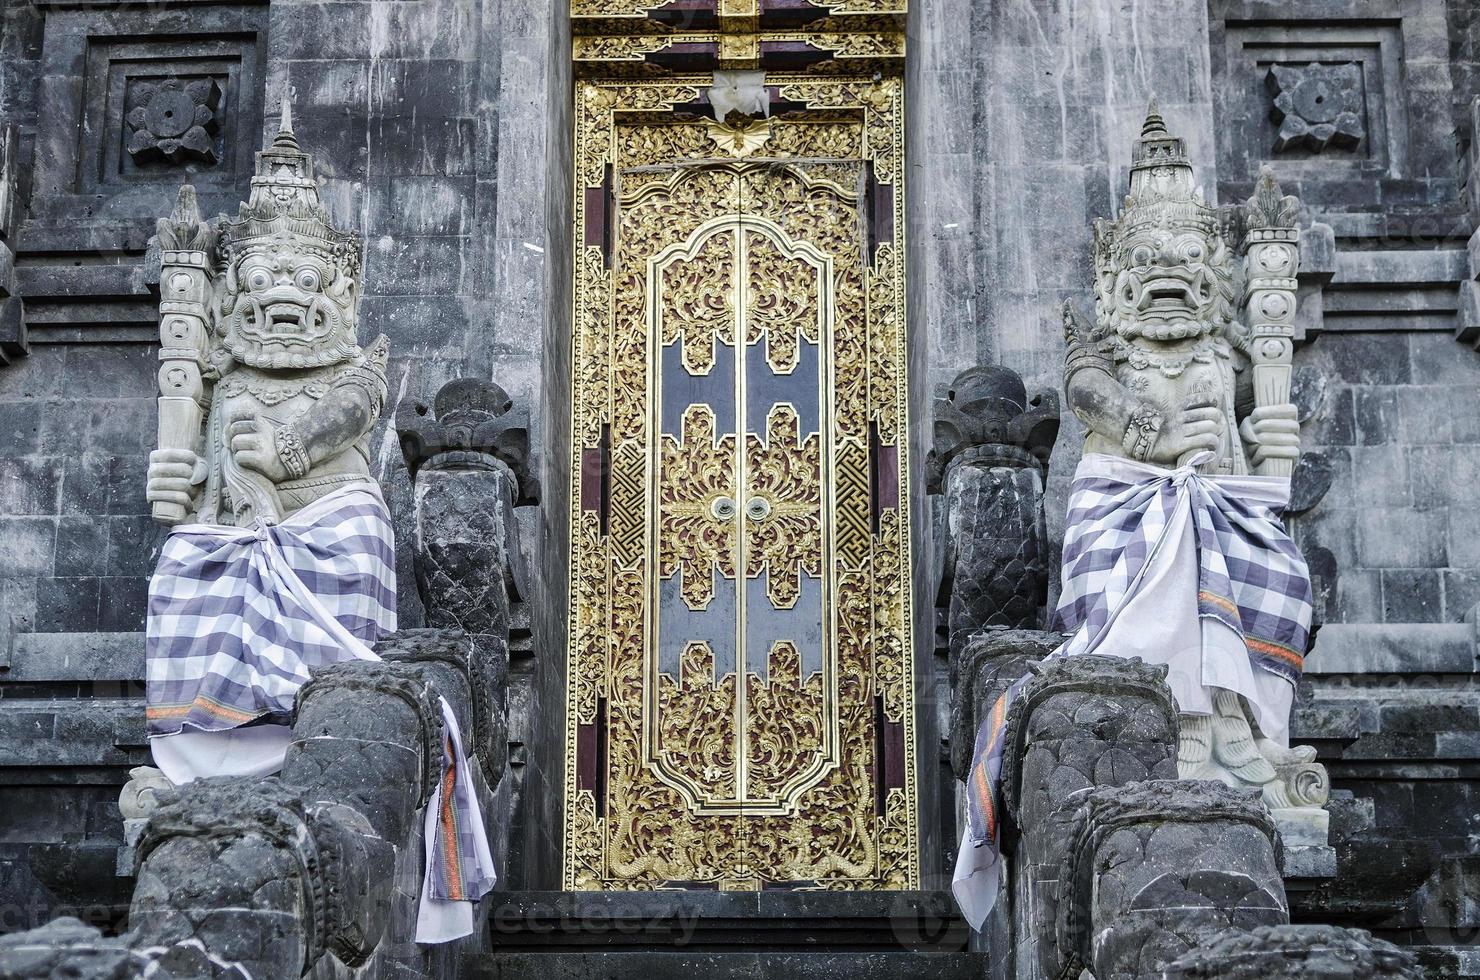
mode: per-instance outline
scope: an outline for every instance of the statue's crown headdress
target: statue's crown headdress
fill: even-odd
[[[1211,233],[1220,228],[1216,210],[1208,205],[1196,185],[1193,168],[1187,153],[1185,140],[1170,134],[1154,97],[1150,103],[1141,133],[1133,148],[1128,191],[1116,229],[1119,236],[1148,225],[1172,227],[1194,226]]]
[[[266,244],[287,238],[352,272],[359,264],[360,246],[358,236],[335,228],[321,199],[312,157],[301,150],[292,127],[291,103],[285,92],[279,131],[269,144],[256,154],[256,171],[252,178],[249,200],[241,205],[236,220],[228,220],[223,227],[223,243],[229,255],[236,255],[248,250],[255,244]]]

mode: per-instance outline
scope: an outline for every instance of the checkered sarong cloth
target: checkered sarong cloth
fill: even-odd
[[[387,509],[376,488],[367,484],[348,486],[323,497],[278,524],[243,528],[204,524],[180,525],[168,536],[150,586],[147,629],[147,723],[150,736],[168,736],[188,728],[216,733],[256,722],[290,725],[296,693],[310,678],[311,668],[352,659],[378,659],[369,644],[396,628],[396,585],[393,534]],[[456,720],[444,698],[444,769],[432,804],[436,815],[429,845],[431,896],[439,900],[476,900],[493,887],[494,873],[469,768],[461,749]]]
[[[384,503],[374,491],[353,488],[334,492],[276,525],[247,528],[196,524],[178,526],[167,538],[150,585],[147,631],[147,718],[149,735],[173,734],[187,726],[204,731],[228,730],[257,720],[290,725],[297,691],[309,678],[311,668],[353,658],[326,615],[366,647],[396,627],[394,538]]]
[[[1165,533],[1177,508],[1191,509],[1198,561],[1198,616],[1216,619],[1240,634],[1253,665],[1295,682],[1301,675],[1311,620],[1313,600],[1307,565],[1278,518],[1288,496],[1288,480],[1264,477],[1202,475],[1195,470],[1203,456],[1175,470],[1093,454],[1082,461],[1071,489],[1063,554],[1062,591],[1056,614],[1057,628],[1076,635],[1050,656],[1089,654],[1136,589],[1155,552],[1167,541]],[[969,836],[975,844],[995,844],[1000,834],[1000,771],[1008,707],[1024,686],[1026,678],[1014,683],[989,713],[978,733],[968,785]]]

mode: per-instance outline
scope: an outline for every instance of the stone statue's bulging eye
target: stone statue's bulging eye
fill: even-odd
[[[1140,245],[1135,248],[1132,253],[1132,263],[1137,266],[1142,266],[1150,264],[1152,257],[1152,251],[1147,245]]]
[[[1195,261],[1201,259],[1203,255],[1203,248],[1200,243],[1193,242],[1185,246],[1184,253],[1187,259]]]
[[[247,277],[247,282],[250,289],[258,291],[268,289],[272,282],[271,275],[264,269],[258,268],[250,271]]]
[[[299,269],[294,279],[299,288],[306,291],[314,291],[318,289],[320,285],[320,278],[317,271],[309,268]]]

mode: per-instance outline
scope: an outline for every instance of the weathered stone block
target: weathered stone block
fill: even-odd
[[[282,780],[301,789],[305,799],[336,801],[356,806],[383,840],[399,845],[413,829],[416,811],[428,801],[442,770],[442,719],[435,692],[407,665],[352,660],[318,669],[297,696],[293,736],[282,767]]]
[[[1057,924],[1058,946],[1043,964],[1050,975],[1071,975],[1082,965],[1102,980],[1129,980],[1154,976],[1213,930],[1285,924],[1289,916],[1281,875],[1279,838],[1269,814],[1253,792],[1232,789],[1217,782],[1162,780],[1094,790],[1077,802],[1067,828],[1071,833]]]
[[[975,737],[983,719],[1006,689],[1067,639],[1062,634],[1032,630],[984,630],[973,635],[950,663],[951,700],[951,726],[949,735],[952,770],[958,779],[965,779],[970,767]]]
[[[146,976],[154,980],[249,980],[249,975],[237,965],[224,962],[195,941],[153,948],[134,948],[129,937],[106,937],[96,928],[73,918],[61,918],[36,929],[0,937],[0,980],[52,980],[63,977],[79,980],[112,980]]]
[[[1413,956],[1361,930],[1315,925],[1278,925],[1257,928],[1249,931],[1233,930],[1218,933],[1166,967],[1165,980],[1302,980],[1317,977],[1327,980],[1421,980],[1422,975]]]
[[[375,649],[386,661],[406,665],[450,703],[461,727],[466,750],[481,761],[489,786],[496,786],[508,763],[508,724],[507,683],[509,649],[506,637],[494,634],[472,635],[453,629],[402,630],[380,641]]]
[[[354,809],[334,804],[305,804],[299,790],[273,778],[253,782],[223,777],[199,780],[180,788],[153,813],[137,848],[137,882],[129,922],[139,945],[172,944],[195,938],[216,955],[241,964],[255,977],[297,977],[328,951],[351,967],[366,960],[384,929],[393,848],[376,838],[373,828]]]

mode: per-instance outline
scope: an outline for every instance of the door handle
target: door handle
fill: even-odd
[[[746,513],[752,520],[759,521],[765,519],[771,511],[771,505],[766,498],[759,496],[752,496],[746,504]]]

